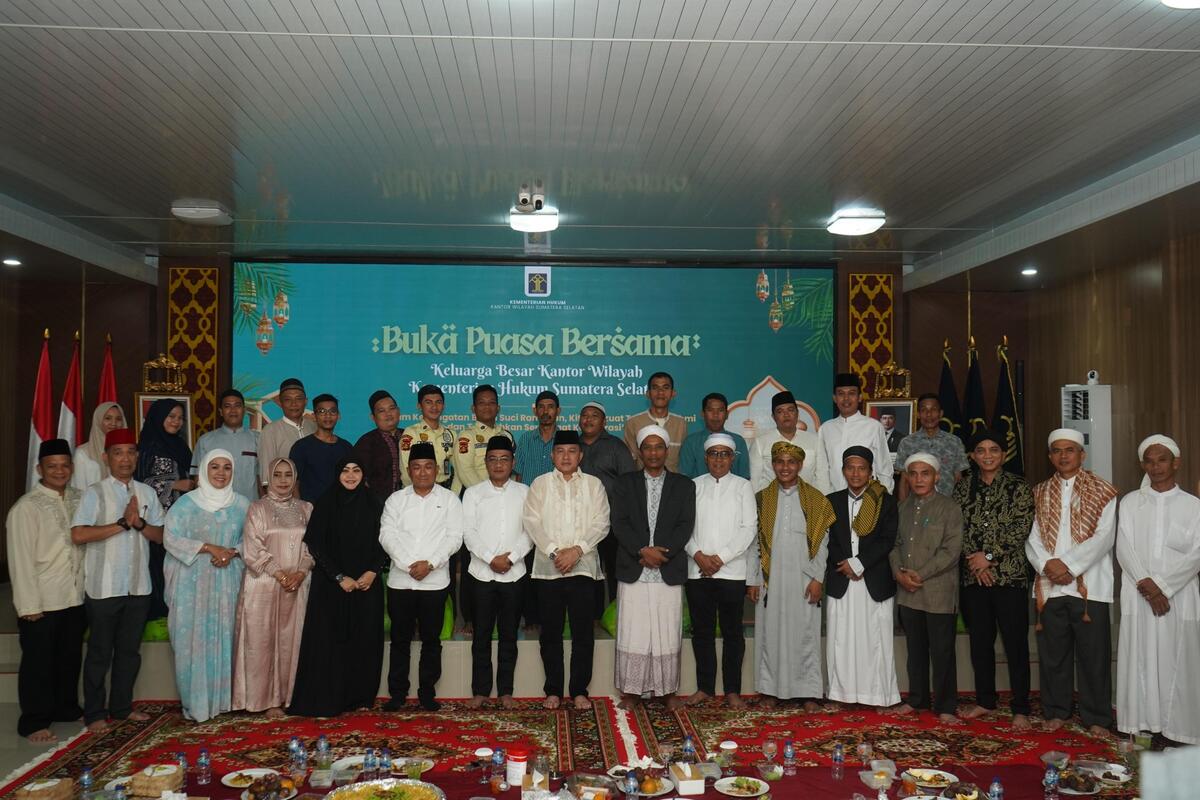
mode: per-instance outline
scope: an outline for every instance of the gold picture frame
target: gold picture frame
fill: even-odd
[[[917,400],[912,398],[890,398],[866,401],[865,407],[866,415],[884,424],[889,452],[895,454],[898,448],[899,441],[916,430],[918,422],[917,417]],[[890,414],[893,421],[893,427],[889,430],[885,417]]]
[[[184,425],[181,431],[186,431],[186,439],[189,449],[194,449],[194,441],[193,418],[191,396],[185,393],[169,392],[134,392],[135,438],[140,439],[140,433],[144,425],[146,415],[151,405],[156,401],[162,399],[168,399],[180,402],[184,408]]]

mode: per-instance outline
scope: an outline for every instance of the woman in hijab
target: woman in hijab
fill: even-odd
[[[167,514],[163,540],[168,555],[165,566],[166,596],[174,610],[167,622],[173,651],[177,686],[186,718],[200,722],[232,709],[232,671],[236,610],[243,569],[238,552],[249,501],[232,490],[233,458],[228,451],[217,449],[209,452],[199,466],[198,489],[181,497]]]
[[[315,504],[304,540],[315,562],[307,608],[290,713],[306,716],[335,716],[347,710],[371,708],[375,701],[381,676],[383,647],[383,582],[378,577],[389,560],[378,540],[383,504],[366,486],[359,462],[346,456],[336,466],[337,481]]]
[[[238,608],[233,677],[233,708],[256,712],[265,711],[268,718],[282,717],[291,697],[309,589],[309,575],[314,563],[303,540],[312,509],[312,504],[299,499],[296,466],[289,458],[278,458],[270,466],[267,495],[250,505],[243,533],[242,558],[245,565]]]
[[[110,430],[127,427],[124,413],[119,404],[112,402],[105,402],[98,405],[93,414],[88,443],[76,450],[74,456],[74,471],[71,484],[82,491],[92,484],[101,480],[109,475],[107,463],[103,457],[105,437]]]
[[[195,488],[195,482],[188,478],[192,454],[182,430],[185,421],[183,404],[176,400],[165,398],[153,402],[148,411],[138,440],[138,462],[134,478],[150,486],[158,496],[165,512],[182,494]],[[167,616],[168,608],[164,601],[163,567],[165,554],[164,546],[150,542],[149,567],[152,586],[149,620],[158,620]]]

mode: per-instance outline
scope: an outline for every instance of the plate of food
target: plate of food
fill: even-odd
[[[103,787],[105,791],[114,791],[119,787],[124,787],[128,789],[129,784],[132,780],[132,776],[126,776],[122,777],[116,778],[105,783]]]
[[[352,784],[337,788],[326,796],[327,800],[446,800],[446,795],[440,788],[430,783],[409,779],[383,779]]]
[[[1110,785],[1118,785],[1126,783],[1132,780],[1132,775],[1127,767],[1123,764],[1093,760],[1076,761],[1073,768],[1078,771],[1084,772],[1096,778],[1102,783]]]
[[[942,770],[923,768],[910,768],[905,773],[921,788],[942,790],[959,780],[956,775]]]
[[[975,783],[963,782],[955,780],[941,792],[941,797],[947,800],[979,800],[984,794]]]
[[[1077,768],[1071,768],[1060,771],[1059,780],[1059,792],[1064,795],[1079,796],[1094,795],[1099,793],[1100,789],[1099,781],[1092,775]]]
[[[407,774],[409,765],[419,765],[420,773],[423,774],[433,768],[435,764],[434,760],[429,758],[415,757],[398,757],[393,759],[392,766],[392,770],[393,774],[402,775]],[[361,767],[361,758],[359,766]]]
[[[226,786],[232,788],[244,789],[249,788],[256,779],[272,775],[276,775],[280,774],[276,770],[267,768],[248,768],[226,774],[221,779],[221,783]]]
[[[270,774],[266,774],[256,777],[246,789],[240,795],[241,800],[290,800],[298,794],[296,783],[291,777],[282,776],[270,770]]]
[[[607,770],[607,774],[611,777],[622,781],[628,773],[640,769],[663,769],[662,765],[652,761],[646,764],[635,764],[619,765],[612,767]]]
[[[765,794],[769,788],[769,783],[756,778],[739,776],[722,778],[714,783],[713,788],[721,794],[734,797],[755,797]]]

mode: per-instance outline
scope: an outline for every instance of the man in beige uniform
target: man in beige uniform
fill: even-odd
[[[404,486],[409,486],[412,482],[408,472],[409,454],[412,445],[421,442],[426,442],[434,446],[437,468],[436,483],[458,494],[461,486],[453,473],[453,455],[457,437],[455,431],[441,424],[440,419],[444,411],[445,403],[444,394],[438,385],[426,385],[419,388],[417,397],[421,420],[405,428],[402,434],[400,446],[401,456],[401,478]]]
[[[650,425],[658,425],[665,429],[670,436],[666,466],[668,471],[679,473],[680,449],[687,436],[687,423],[684,418],[669,411],[670,402],[676,395],[673,378],[668,372],[656,372],[650,376],[647,386],[646,396],[650,404],[648,411],[642,412],[627,419],[624,427],[623,438],[626,446],[630,452],[638,469],[643,467],[637,443],[637,434],[641,429]]]
[[[315,418],[305,415],[307,396],[302,382],[296,378],[288,378],[281,382],[276,400],[283,412],[283,416],[267,424],[259,434],[257,455],[261,493],[265,493],[270,477],[270,466],[276,459],[289,457],[292,446],[300,439],[316,432]]]

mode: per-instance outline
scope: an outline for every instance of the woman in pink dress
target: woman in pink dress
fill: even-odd
[[[238,607],[233,676],[233,708],[251,711],[265,711],[269,718],[282,717],[291,697],[309,589],[309,575],[314,563],[303,541],[312,506],[298,497],[298,482],[294,464],[287,457],[272,461],[267,495],[251,504],[246,518],[242,546],[242,557],[246,567]]]

